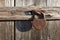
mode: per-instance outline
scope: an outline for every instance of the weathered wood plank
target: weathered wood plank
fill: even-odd
[[[0,21],[0,40],[14,40],[14,29],[13,31],[14,27],[14,22],[12,21]]]
[[[60,7],[60,0],[47,0],[47,6],[50,7]]]
[[[26,6],[24,7],[29,6],[37,6],[46,7],[45,3],[46,5],[46,0],[36,0],[38,1],[34,0],[16,0],[16,6],[19,7]]]
[[[0,40],[14,40],[14,22],[12,21],[0,21]]]
[[[5,0],[5,7],[14,7],[14,0]]]
[[[0,7],[14,7],[14,0],[0,0]]]
[[[47,40],[60,40],[59,36],[60,38],[60,31],[59,33],[60,27],[59,23],[60,25],[60,21],[47,21],[48,34],[48,36]],[[47,0],[47,7],[60,7],[60,0]],[[60,14],[59,12],[55,12],[58,14]],[[57,15],[55,14],[54,12],[55,16]],[[53,14],[53,13],[52,12],[52,14]]]
[[[34,4],[35,6],[46,7],[46,2],[48,1],[44,0],[36,0],[38,1],[34,0]]]
[[[4,7],[3,6],[5,7],[5,0],[0,0],[0,7]]]
[[[32,15],[23,15],[26,13],[22,12],[0,12],[0,20],[32,20],[31,17],[32,19]],[[48,13],[44,14],[46,20],[60,20],[60,14],[59,14],[56,12],[50,12],[52,13]]]
[[[14,22],[12,21],[0,21],[0,40],[14,40]],[[14,0],[0,0],[0,7],[9,7],[10,5],[10,7],[14,4],[13,1]],[[8,12],[0,12],[0,16],[5,16],[3,15],[7,16],[12,15]]]
[[[0,7],[0,12],[13,12],[18,11],[22,12],[34,10],[45,10],[47,12],[52,11],[53,12],[57,11],[55,12],[60,12],[60,7],[42,7],[37,6],[33,7]]]
[[[48,34],[48,36],[47,40],[60,40],[60,37],[59,39],[60,35],[60,30],[59,32],[60,28],[60,21],[47,21],[48,32],[47,36]]]
[[[34,0],[16,0],[16,6],[20,7],[23,6],[34,6]]]
[[[32,20],[31,17],[32,19],[32,15],[16,15],[12,16],[8,15],[10,16],[0,16],[0,20]],[[45,17],[46,21],[51,21],[60,20],[60,15],[54,16],[56,15],[51,16],[49,15]]]

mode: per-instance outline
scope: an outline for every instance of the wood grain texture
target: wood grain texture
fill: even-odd
[[[47,22],[48,26],[47,24],[48,28],[48,39],[46,40],[60,40],[60,37],[59,39],[60,35],[60,31],[59,33],[60,28],[59,23],[60,25],[60,21],[49,21]],[[47,7],[60,7],[60,0],[47,0]],[[60,14],[58,11],[57,14]],[[54,14],[55,14],[55,13],[54,12]]]
[[[3,6],[5,7],[5,0],[0,0],[0,7],[4,7]]]
[[[14,0],[0,0],[0,7],[14,7]]]
[[[16,6],[34,6],[34,0],[16,0]]]
[[[54,11],[59,12],[60,12],[60,7],[45,7],[35,6],[33,7],[0,7],[0,12],[24,12],[34,10],[44,10],[46,12],[56,12]]]
[[[45,27],[41,30],[36,30],[33,26],[32,29],[29,31],[25,32],[21,32],[17,30],[17,27],[16,30],[16,40],[60,40],[59,36],[60,38],[60,30],[59,32],[60,28],[60,21],[45,21],[47,22],[46,27]],[[49,7],[53,7],[54,6],[55,7],[59,7],[60,4],[59,3],[60,1],[58,0],[39,0],[40,2],[41,7],[42,6]],[[17,5],[21,3],[18,2],[18,0],[15,0],[19,3],[18,4],[16,3],[16,6],[21,6],[23,4],[19,5]],[[55,14],[58,13],[56,14],[60,13],[60,12],[54,12],[49,14]],[[34,4],[37,5],[39,5],[39,3]],[[36,2],[36,1],[35,0],[35,2]],[[42,1],[42,2],[41,3],[41,1]],[[53,3],[53,1],[54,1],[54,2]],[[58,3],[58,1],[59,1],[59,2]],[[57,3],[56,4],[56,2],[57,2]],[[57,5],[58,5],[59,6],[57,6]]]
[[[38,7],[30,7],[30,8],[27,8],[27,7],[2,7],[0,8],[0,20],[29,20],[32,17],[32,15],[29,16],[29,15],[24,15],[25,13],[23,12],[30,11],[30,10],[33,10],[33,9],[38,10],[39,9],[39,10],[45,10],[45,12],[44,15],[46,20],[60,20],[60,14],[56,12],[59,12],[60,9],[60,7],[42,7],[42,8],[39,7],[39,8]],[[30,8],[32,8],[30,9]]]
[[[60,7],[60,0],[47,0],[47,6],[54,7]]]
[[[5,7],[14,7],[14,0],[5,0]]]
[[[0,20],[32,20],[31,17],[32,19],[32,15],[25,15],[25,13],[23,12],[0,12]],[[46,21],[48,20],[51,21],[56,20],[60,20],[60,14],[56,13],[58,12],[53,12],[49,13],[50,12],[44,14]]]
[[[14,22],[12,21],[0,21],[0,40],[14,40]]]
[[[42,8],[43,6],[46,7],[45,3],[46,5],[46,0],[36,0],[38,1],[34,0],[16,0],[16,6],[20,7],[18,6],[22,7],[20,6],[39,6],[39,4]]]
[[[0,40],[14,40],[14,22],[12,21],[0,21]],[[12,0],[0,0],[0,7],[8,7],[10,6],[11,8],[11,4],[14,4],[10,2],[12,2]],[[0,16],[5,16],[3,15],[8,16],[10,15],[9,12],[0,12]],[[9,6],[7,6],[7,5],[8,5]]]
[[[48,23],[48,37],[49,35],[48,40],[60,40],[59,36],[60,38],[60,30],[59,32],[60,28],[60,25],[59,27],[60,21],[51,21],[49,22]]]
[[[45,27],[43,31],[43,29],[41,30],[36,30],[32,25],[32,29],[30,31],[24,32],[20,32],[16,27],[16,38],[15,36],[16,40],[46,40],[47,39],[46,35],[47,37],[46,33],[47,35],[47,27],[45,30]],[[35,3],[37,4],[33,4],[33,6],[36,5],[34,6],[39,5],[39,3]],[[17,5],[19,4],[21,4],[19,3],[18,4],[16,3],[16,7],[18,6],[22,6],[21,5]],[[47,3],[45,1],[42,3],[40,4],[43,5],[44,7],[44,2]],[[16,0],[17,2],[19,1],[17,0]],[[34,1],[35,1],[36,0],[34,0]],[[38,0],[38,1],[39,1],[40,0]],[[42,1],[43,0],[41,0],[41,1]],[[33,1],[33,3],[34,3],[34,2]],[[45,6],[46,6],[46,5],[45,4]]]

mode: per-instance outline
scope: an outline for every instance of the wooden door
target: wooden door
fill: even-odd
[[[60,21],[46,21],[47,24],[45,28],[44,26],[44,29],[40,30],[36,30],[33,26],[31,30],[26,32],[21,32],[17,30],[19,29],[15,28],[16,29],[15,34],[16,34],[15,37],[16,40],[60,40],[60,30],[59,32],[60,28]],[[60,7],[60,0],[36,0],[38,1],[34,0],[16,0],[15,5],[15,7],[30,6],[34,6],[47,7]],[[0,40],[14,40],[14,29],[15,25],[14,27],[14,21],[0,21]],[[0,7],[14,7],[14,0],[0,0]],[[60,14],[60,12],[52,12],[52,14]],[[18,14],[20,13],[19,11]],[[24,13],[24,15],[25,15],[25,14]]]

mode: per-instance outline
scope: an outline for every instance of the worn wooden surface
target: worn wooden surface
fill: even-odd
[[[56,12],[54,11],[59,12],[60,12],[60,7],[42,7],[38,6],[35,6],[31,7],[0,7],[0,12],[24,12],[34,10],[44,10],[46,12]]]
[[[60,21],[46,21],[47,22],[46,27],[41,30],[37,30],[33,26],[31,30],[26,32],[20,32],[20,31],[18,31],[18,29],[16,28],[16,37],[15,36],[16,40],[60,40],[60,31],[59,31],[60,30]],[[60,0],[37,0],[40,1],[40,3],[36,1],[35,2],[37,2],[37,3],[34,4],[34,3],[32,4],[33,6],[36,6],[36,5],[39,6],[39,4],[40,4],[40,7],[60,7],[59,5],[60,5],[59,3],[60,3]],[[24,0],[22,1],[22,0],[16,0],[17,2],[16,2],[16,6],[26,6],[25,1],[29,3],[29,1]],[[60,12],[52,12],[52,13],[50,12],[49,13],[51,13],[51,14],[56,14],[56,13],[60,15]],[[31,6],[31,5],[28,5]],[[20,3],[20,2],[22,2]],[[32,0],[31,0],[32,1]],[[34,1],[34,0],[33,0]],[[23,2],[24,1],[24,2]],[[31,2],[32,3],[32,2]],[[22,4],[23,4],[23,5]],[[25,4],[25,5],[24,4]]]
[[[14,22],[12,21],[0,21],[0,40],[14,40]]]
[[[0,12],[0,20],[32,20],[31,17],[32,19],[32,15],[23,15],[26,13],[22,12],[13,11],[11,12],[6,12],[2,11],[4,12]],[[44,14],[46,21],[49,20],[49,21],[60,20],[60,16],[57,12],[53,12],[53,10],[50,14],[50,11],[45,13]]]
[[[14,14],[14,15],[10,12],[0,12],[0,20],[10,20],[8,21],[13,20],[11,21],[18,20],[32,20],[31,17],[32,19],[32,15],[24,15]],[[56,19],[56,21],[60,20],[60,15],[58,14],[52,14],[54,13],[50,14],[50,13],[43,16],[45,16],[45,20],[48,21],[55,21]]]
[[[0,21],[0,40],[14,40],[14,22],[13,21]],[[9,7],[9,5],[11,5],[11,4],[9,4],[9,1],[6,1],[6,0],[0,0],[0,7],[7,7],[8,4],[8,7]],[[6,15],[9,16],[8,12],[0,12],[0,16],[3,16]],[[10,1],[10,2],[12,2]]]
[[[60,40],[60,30],[59,32],[60,28],[60,21],[45,21],[47,22],[46,27],[41,30],[36,30],[33,26],[32,29],[29,31],[25,32],[21,32],[17,30],[17,27],[15,32],[16,34],[15,39],[18,40]],[[36,0],[38,1],[34,0],[28,0],[30,1],[26,0],[16,0],[16,7],[22,6],[34,6],[47,7],[60,7],[60,0]],[[14,38],[14,36],[13,32],[14,34],[14,22],[12,21],[3,21],[1,22],[0,23],[0,40],[14,40],[13,36]],[[14,4],[13,2],[15,1],[13,0],[14,1],[10,0],[1,0],[0,3],[1,7],[4,7],[2,6],[7,7],[5,6],[11,7],[12,6],[13,8]],[[49,12],[49,13],[54,14],[59,14],[60,16],[60,12],[52,12],[54,13]],[[5,2],[4,3],[4,1],[5,1]],[[11,3],[11,1],[12,1],[12,2]],[[31,4],[32,4],[33,5],[31,5]],[[18,14],[19,14],[19,13],[18,12]],[[1,13],[1,15],[2,15],[2,14]],[[8,14],[7,13],[7,15],[8,15]],[[24,13],[24,15],[25,15],[25,14]]]

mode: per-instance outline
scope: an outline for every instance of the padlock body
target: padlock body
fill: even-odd
[[[43,19],[34,19],[34,21],[32,21],[32,25],[37,29],[39,30],[44,28],[46,24],[46,21]]]

